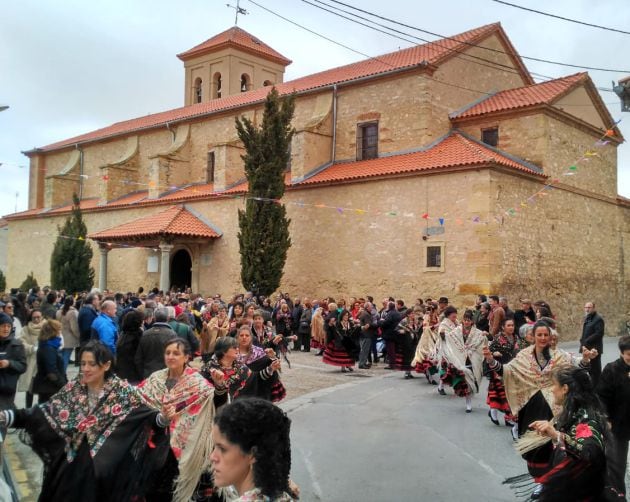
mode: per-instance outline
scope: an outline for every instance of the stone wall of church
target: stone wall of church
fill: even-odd
[[[503,214],[503,224],[496,229],[496,241],[501,243],[501,255],[496,264],[501,280],[496,289],[509,297],[513,306],[518,306],[518,298],[544,299],[549,303],[558,320],[558,328],[563,339],[576,339],[581,333],[583,306],[586,301],[594,301],[607,322],[607,335],[619,335],[630,310],[627,294],[629,274],[624,271],[624,263],[630,257],[620,238],[628,239],[628,213],[615,204],[575,193],[568,188],[550,191],[512,217]],[[537,190],[530,182],[507,174],[493,173],[491,183],[497,194],[497,208],[518,207],[520,200],[525,200]]]

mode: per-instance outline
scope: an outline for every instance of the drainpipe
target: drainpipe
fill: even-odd
[[[176,132],[170,128],[170,123],[168,122],[166,122],[166,126],[167,130],[171,133],[172,137],[172,141],[174,141],[176,136]]]
[[[79,185],[79,191],[78,196],[79,200],[82,200],[83,185],[84,179],[84,153],[82,149],[80,148],[78,143],[75,145],[75,149],[79,150],[80,156],[80,162]]]
[[[331,162],[334,163],[336,155],[336,132],[337,110],[337,84],[334,84],[333,89],[333,126],[332,145],[331,158]]]

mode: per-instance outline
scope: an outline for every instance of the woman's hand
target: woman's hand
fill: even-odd
[[[501,357],[502,353],[498,351],[494,351],[496,352],[492,353],[493,357]]]
[[[490,350],[487,346],[484,346],[482,350],[482,352],[483,356],[487,363],[492,363],[494,360],[494,358]]]
[[[599,355],[597,349],[590,349],[590,350],[583,346],[582,350],[582,354],[583,362],[588,363]]]
[[[277,335],[272,339],[272,343],[275,345],[276,345],[280,344],[283,340],[283,336],[281,335]]]
[[[210,375],[215,387],[223,387],[225,384],[225,376],[223,372],[217,369],[211,369],[210,371]]]
[[[281,367],[281,363],[280,359],[274,359],[271,365],[272,370],[275,371],[279,371]]]
[[[550,421],[541,420],[539,421],[534,421],[529,425],[529,429],[536,431],[538,435],[547,436],[553,439],[556,437],[558,432]]]
[[[174,419],[177,413],[176,410],[175,406],[172,404],[163,404],[161,411],[161,414],[170,422]]]

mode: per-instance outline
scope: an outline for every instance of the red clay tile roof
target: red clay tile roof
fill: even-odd
[[[241,28],[235,26],[227,30],[184,52],[177,55],[178,58],[184,61],[202,54],[218,50],[228,46],[234,46],[264,58],[272,59],[284,65],[289,65],[292,61],[287,58],[257,38]]]
[[[454,131],[446,137],[422,150],[410,153],[395,154],[371,160],[359,161],[339,162],[302,181],[292,182],[292,175],[290,171],[285,173],[285,187],[294,190],[314,185],[416,173],[422,171],[471,166],[497,165],[514,169],[531,174],[543,176],[542,171],[536,166],[479,142],[458,131]],[[212,183],[187,185],[166,193],[155,199],[149,199],[147,190],[137,191],[102,205],[98,205],[98,198],[82,199],[80,205],[81,209],[88,212],[141,207],[199,200],[215,200],[247,193],[248,185],[245,180],[222,192],[215,192]],[[73,206],[65,205],[49,210],[38,208],[5,216],[7,220],[15,220],[69,213]],[[151,228],[145,220],[138,228]],[[154,216],[161,221],[163,217]],[[113,230],[119,231],[119,227]]]
[[[408,48],[373,58],[320,72],[276,85],[279,94],[289,94],[293,92],[302,92],[351,81],[364,77],[373,76],[420,65],[423,61],[433,65],[439,64],[469,47],[467,44],[477,43],[494,33],[498,33],[507,39],[499,23],[494,23],[459,34],[449,38]],[[244,106],[262,102],[270,90],[270,86],[226,97],[116,123],[110,126],[68,139],[63,140],[32,151],[51,151],[82,143],[89,142],[162,126],[166,124],[195,118]],[[523,65],[524,78],[532,79]]]
[[[494,112],[524,108],[544,104],[550,104],[588,79],[588,73],[578,73],[573,75],[519,88],[511,89],[499,92],[482,100],[462,111],[451,115],[454,120],[488,114]]]
[[[531,174],[543,176],[542,172],[538,167],[488,147],[458,132],[454,132],[427,149],[417,152],[395,155],[369,160],[337,163],[326,169],[303,181],[298,185],[310,185],[363,179],[376,177],[397,175],[446,168],[488,165],[492,164],[511,168]]]
[[[179,236],[201,238],[217,238],[222,235],[202,221],[182,206],[172,206],[167,209],[158,213],[146,216],[135,220],[100,232],[89,234],[88,237],[94,240],[105,241],[135,240],[152,239],[168,236]]]

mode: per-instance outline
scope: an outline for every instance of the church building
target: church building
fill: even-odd
[[[25,152],[30,159],[29,210],[8,216],[7,285],[16,286],[32,271],[41,285],[50,281],[50,257],[58,228],[70,212],[73,192],[79,195],[93,253],[98,287],[120,291],[191,286],[194,292],[229,295],[241,290],[237,210],[244,207],[247,185],[234,118],[244,116],[260,124],[265,96],[274,85],[282,95],[296,93],[294,134],[283,202],[289,211],[291,241],[281,289],[300,296],[395,296],[411,302],[417,297],[446,296],[457,306],[470,305],[478,293],[503,293],[517,309],[519,298],[545,299],[555,311],[563,338],[574,339],[580,335],[584,301],[594,301],[605,318],[608,333],[618,335],[630,313],[630,201],[617,194],[617,146],[625,141],[587,72],[536,84],[499,23],[285,82],[284,73],[291,60],[251,34],[236,26],[178,55],[184,66],[184,107],[132,119]]]

